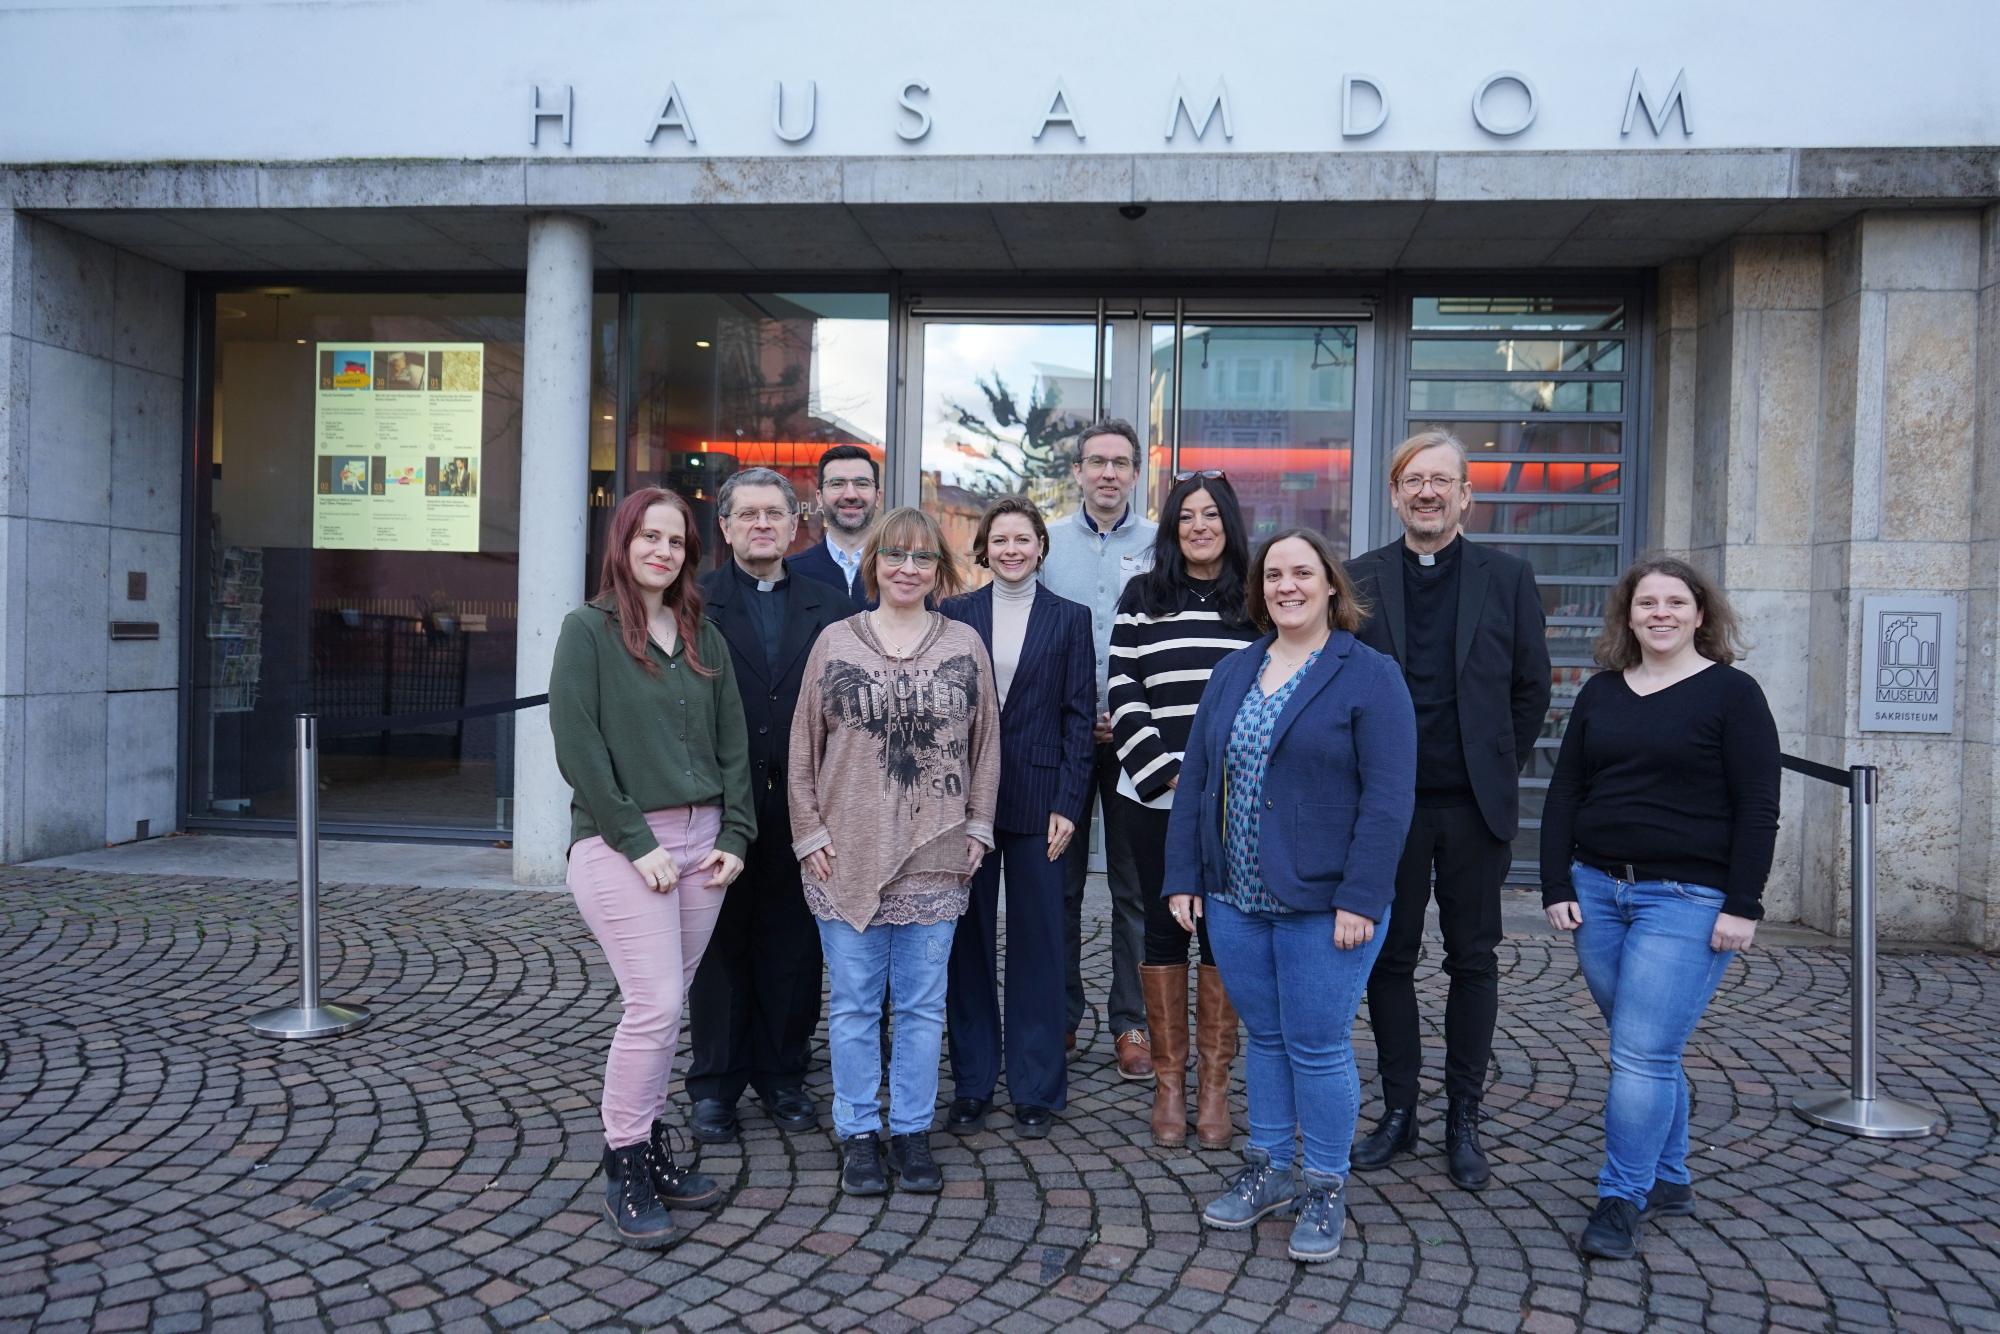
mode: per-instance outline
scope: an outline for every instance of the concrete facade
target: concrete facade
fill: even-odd
[[[156,834],[177,828],[182,554],[184,287],[182,275],[147,259],[9,209],[0,209],[0,611],[0,859],[20,860]],[[113,620],[155,624],[157,638],[112,641]],[[144,576],[143,596],[128,597],[132,574]]]

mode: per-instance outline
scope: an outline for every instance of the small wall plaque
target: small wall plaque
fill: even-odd
[[[1864,597],[1861,693],[1859,727],[1861,731],[1948,733],[1955,731],[1956,601],[1950,597],[1893,594]]]
[[[110,623],[110,638],[114,641],[129,641],[158,640],[161,634],[158,621],[123,621],[115,620]]]

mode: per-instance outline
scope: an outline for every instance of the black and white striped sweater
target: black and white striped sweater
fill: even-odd
[[[1176,776],[1203,689],[1216,665],[1228,654],[1261,636],[1252,626],[1225,623],[1215,599],[1213,581],[1193,581],[1182,588],[1178,612],[1158,619],[1142,611],[1135,580],[1121,593],[1110,641],[1108,695],[1116,750],[1122,770],[1141,799],[1153,805],[1166,795],[1169,782]]]

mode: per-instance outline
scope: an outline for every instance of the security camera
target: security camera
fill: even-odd
[[[1147,210],[1146,206],[1137,204],[1129,204],[1119,207],[1118,211],[1121,217],[1129,221],[1136,221],[1145,216]]]

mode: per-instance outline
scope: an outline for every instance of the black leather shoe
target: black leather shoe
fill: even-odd
[[[860,1196],[884,1195],[888,1192],[888,1184],[879,1136],[874,1132],[865,1132],[842,1141],[842,1162],[841,1189],[844,1194]]]
[[[1479,1140],[1480,1102],[1471,1098],[1453,1098],[1450,1103],[1445,1135],[1448,1171],[1451,1181],[1461,1188],[1472,1191],[1483,1190],[1490,1180],[1490,1169]]]
[[[1014,1110],[1017,1134],[1023,1138],[1039,1139],[1048,1137],[1055,1117],[1049,1109],[1031,1105],[1017,1105]]]
[[[937,1193],[942,1190],[943,1180],[942,1173],[931,1154],[928,1131],[917,1133],[891,1136],[887,1152],[888,1164],[898,1177],[898,1189],[916,1193]]]
[[[694,1139],[704,1144],[719,1144],[735,1142],[738,1136],[738,1126],[734,1107],[718,1099],[701,1099],[696,1102],[689,1123],[689,1131]]]
[[[767,1113],[780,1128],[787,1131],[810,1131],[818,1126],[816,1109],[812,1099],[802,1088],[786,1088],[778,1091],[763,1099]]]
[[[1635,1255],[1642,1226],[1638,1206],[1620,1197],[1605,1197],[1600,1199],[1579,1240],[1579,1252],[1587,1257],[1616,1260],[1632,1259]]]
[[[950,1103],[945,1120],[945,1128],[955,1135],[968,1136],[980,1133],[985,1129],[986,1119],[991,1109],[991,1100],[966,1097],[957,1097]]]
[[[1388,1109],[1373,1131],[1356,1142],[1351,1152],[1351,1167],[1356,1170],[1371,1170],[1386,1166],[1398,1156],[1415,1150],[1418,1137],[1418,1124],[1415,1107]]]

